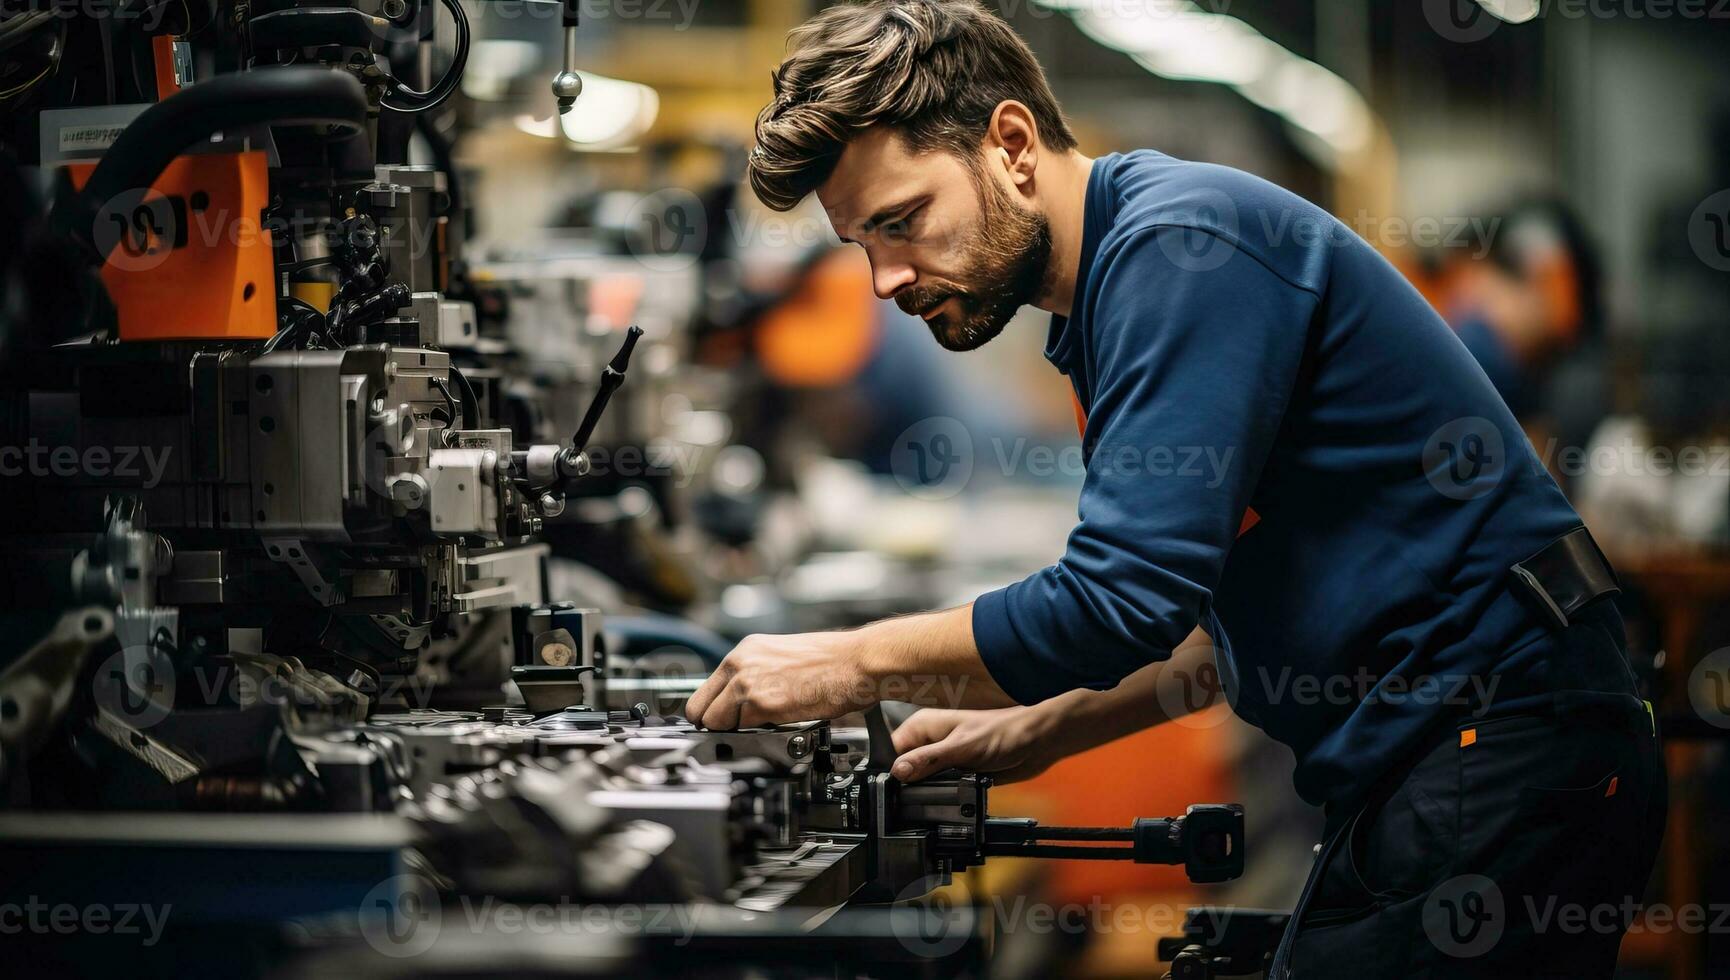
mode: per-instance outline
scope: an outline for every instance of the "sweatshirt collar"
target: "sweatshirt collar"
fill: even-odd
[[[1084,206],[1084,228],[1071,317],[1052,314],[1044,356],[1066,374],[1070,373],[1070,360],[1079,341],[1080,328],[1071,329],[1071,321],[1088,317],[1087,284],[1101,239],[1112,222],[1114,207],[1110,186],[1111,175],[1121,154],[1112,153],[1095,160],[1089,175]]]

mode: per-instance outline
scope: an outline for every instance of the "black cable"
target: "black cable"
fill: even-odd
[[[154,87],[147,88],[145,82],[140,78],[138,70],[138,60],[139,46],[129,43],[127,47],[127,56],[130,79],[134,86],[136,97],[143,101],[150,101],[154,99],[155,95]]]
[[[105,84],[106,104],[113,105],[116,101],[116,83],[113,44],[113,19],[104,17],[97,27],[101,44]]]
[[[463,411],[444,380],[434,376],[429,379],[432,385],[438,390],[445,400],[447,416],[446,427],[446,437],[449,438],[450,432],[462,419]]]
[[[455,144],[453,138],[441,129],[431,113],[424,113],[416,117],[416,129],[426,141],[435,167],[446,175],[446,216],[461,223],[465,239],[472,233],[464,216],[465,198],[465,187],[460,170],[455,159]]]
[[[430,91],[424,92],[412,89],[393,78],[389,95],[406,101],[406,104],[394,104],[387,99],[380,101],[385,108],[400,112],[418,112],[435,108],[452,94],[460,81],[470,49],[470,30],[467,18],[460,5],[460,0],[440,0],[451,13],[456,27],[455,47],[452,61],[441,80]]]
[[[314,329],[324,323],[324,314],[311,304],[291,296],[278,297],[280,319],[288,321],[261,349],[261,353],[269,354],[287,342],[290,349],[303,346],[309,339]]]
[[[478,398],[472,386],[466,377],[456,365],[452,364],[449,368],[449,372],[456,385],[461,399],[465,429],[476,429],[480,427]]]
[[[66,25],[64,21],[60,21],[57,26],[55,38],[51,41],[49,49],[45,56],[46,65],[26,81],[12,87],[0,90],[0,103],[16,99],[23,99],[58,71],[65,48]],[[18,37],[29,37],[27,33]],[[21,73],[29,72],[26,67]],[[6,45],[0,44],[0,50]]]
[[[0,24],[0,50],[5,50],[27,38],[36,30],[56,25],[57,19],[52,10],[24,12]]]

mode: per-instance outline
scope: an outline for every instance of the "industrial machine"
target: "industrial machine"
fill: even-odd
[[[534,329],[483,330],[451,168],[406,163],[414,133],[449,158],[439,113],[457,91],[470,31],[459,1],[115,0],[106,6],[42,1],[0,14],[0,113],[6,119],[0,353],[0,864],[7,892],[45,909],[106,909],[102,927],[24,929],[16,938],[43,967],[234,975],[631,974],[656,967],[706,975],[863,975],[891,964],[941,976],[980,973],[987,937],[979,923],[908,904],[991,855],[1173,862],[1199,881],[1228,880],[1243,868],[1242,811],[1219,804],[1117,830],[1045,827],[988,814],[989,778],[960,772],[905,786],[888,775],[891,747],[880,714],[853,728],[814,723],[747,732],[696,731],[676,714],[701,676],[669,677],[608,642],[602,614],[549,584],[550,532],[593,478],[590,454],[615,392],[636,382],[636,325],[584,339],[581,364],[529,347]],[[582,112],[571,0],[561,21],[566,63],[552,84],[562,111]],[[558,400],[549,411],[525,411],[524,388]],[[524,384],[533,370],[565,379],[557,386]]]

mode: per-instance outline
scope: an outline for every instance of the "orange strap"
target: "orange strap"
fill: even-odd
[[[1071,393],[1072,405],[1077,424],[1078,434],[1085,440],[1086,414],[1072,388]],[[1237,535],[1240,537],[1261,521],[1259,515],[1253,508],[1247,508]]]

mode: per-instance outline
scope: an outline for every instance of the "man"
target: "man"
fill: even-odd
[[[1545,909],[1638,902],[1662,826],[1663,790],[1654,727],[1628,671],[1609,570],[1487,380],[1449,329],[1387,263],[1319,208],[1250,175],[1149,152],[1083,157],[1029,48],[1002,22],[969,0],[878,0],[829,8],[795,31],[758,124],[749,177],[764,203],[786,210],[814,191],[841,237],[865,248],[878,292],[925,319],[940,345],[959,352],[983,346],[1026,303],[1053,313],[1045,354],[1070,380],[1084,412],[1088,472],[1067,554],[1056,564],[964,607],[832,633],[747,637],[686,705],[690,719],[716,729],[837,716],[884,697],[946,707],[917,713],[897,734],[896,777],[909,781],[953,765],[1017,777],[1193,706],[1178,690],[1187,672],[1160,668],[1175,648],[1185,663],[1216,662],[1235,711],[1294,749],[1298,791],[1329,811],[1329,835],[1276,973],[1304,976],[1607,975],[1626,922],[1564,932]],[[1159,462],[1193,449],[1222,464],[1195,474]],[[1212,642],[1184,642],[1198,626]]]

